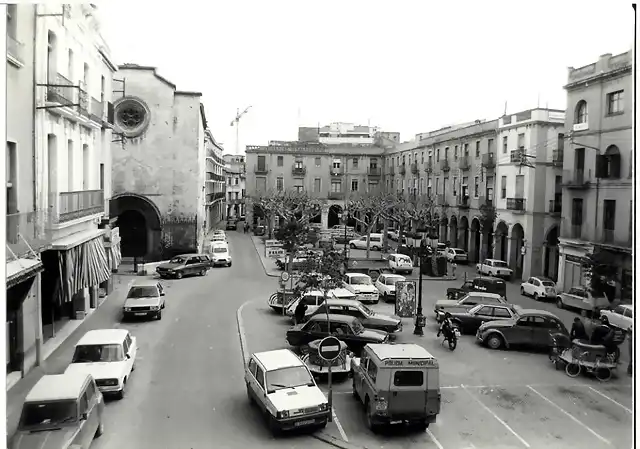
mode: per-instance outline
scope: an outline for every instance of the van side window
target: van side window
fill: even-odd
[[[80,398],[79,407],[79,411],[80,415],[81,415],[88,412],[89,407],[89,403],[88,399],[87,392],[85,391]]]
[[[370,362],[368,366],[367,373],[371,380],[375,383],[377,376],[378,368],[376,364]]]
[[[256,378],[258,383],[263,389],[265,388],[264,379],[264,372],[261,367],[257,366],[256,373]]]
[[[250,359],[248,366],[250,372],[255,378],[257,365],[255,359]]]
[[[405,387],[411,387],[422,386],[424,382],[424,371],[396,371],[394,374],[394,386]]]
[[[96,389],[95,384],[93,380],[91,380],[88,384],[86,389],[86,393],[87,397],[91,400],[96,396]]]

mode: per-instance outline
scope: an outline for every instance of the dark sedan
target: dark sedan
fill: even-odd
[[[158,275],[162,278],[174,277],[180,280],[183,276],[190,275],[196,275],[204,276],[211,267],[211,260],[207,255],[191,254],[186,254],[184,255],[176,256],[168,262],[159,265],[156,269]]]
[[[451,312],[453,324],[463,333],[471,334],[475,333],[482,324],[489,321],[498,321],[508,319],[515,319],[522,310],[519,306],[507,305],[485,305],[481,304],[476,306],[467,312],[461,311],[455,312]]]
[[[306,315],[306,319],[318,315],[323,315],[326,321],[327,306],[330,314],[349,316],[358,318],[365,328],[379,330],[389,333],[394,333],[402,330],[402,322],[400,318],[381,314],[370,309],[357,300],[343,299],[327,299],[324,303],[315,310]]]
[[[366,329],[360,321],[356,318],[351,316],[332,314],[326,315],[313,315],[308,322],[294,326],[287,331],[286,338],[287,342],[291,345],[297,347],[305,345],[314,340],[320,339],[332,335],[345,342],[354,353],[359,354],[365,345],[369,343],[385,343],[389,341],[389,336],[386,332],[370,329]]]

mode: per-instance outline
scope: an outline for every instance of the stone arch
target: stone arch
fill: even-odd
[[[510,234],[510,249],[509,260],[508,262],[510,267],[514,272],[514,278],[519,279],[522,277],[524,258],[521,253],[525,238],[524,229],[520,223],[516,223],[511,227]]]
[[[478,262],[480,257],[481,233],[481,227],[480,220],[476,217],[474,217],[471,222],[470,230],[469,251],[469,258],[471,262]]]
[[[557,282],[558,273],[559,255],[559,227],[557,224],[553,224],[547,231],[545,235],[545,239],[543,245],[543,275]]]
[[[586,100],[579,100],[576,105],[574,115],[574,124],[584,123],[588,123],[588,106]]]
[[[122,257],[135,257],[147,261],[159,260],[163,255],[161,214],[156,204],[148,198],[142,195],[127,192],[113,196],[110,202],[110,212],[117,217],[117,223],[121,238]]]
[[[330,229],[334,226],[341,224],[341,220],[340,215],[343,211],[343,209],[340,205],[334,204],[329,207],[328,218],[328,228]]]
[[[605,151],[603,158],[606,163],[606,172],[602,174],[611,179],[619,179],[621,175],[621,157],[619,149],[616,145],[610,145]]]
[[[449,223],[449,239],[452,247],[457,248],[458,246],[458,221],[456,216],[452,215],[450,218]]]
[[[508,237],[509,231],[508,226],[505,221],[501,221],[497,224],[494,236],[495,246],[494,253],[493,257],[497,259],[502,260],[506,262],[508,258]]]
[[[459,241],[458,243],[461,249],[468,251],[469,249],[469,224],[467,216],[461,216],[459,224]]]

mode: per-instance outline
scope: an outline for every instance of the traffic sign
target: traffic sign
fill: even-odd
[[[335,360],[340,355],[341,343],[336,337],[329,336],[324,338],[318,345],[318,352],[320,357],[324,360],[330,362]]]
[[[285,282],[289,280],[290,276],[288,272],[285,271],[281,273],[280,278],[282,282]]]

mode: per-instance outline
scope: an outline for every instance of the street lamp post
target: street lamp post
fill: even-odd
[[[422,274],[422,264],[423,258],[426,252],[426,246],[424,238],[420,242],[418,253],[419,265],[418,263],[419,271],[418,298],[418,304],[416,318],[415,322],[414,335],[420,336],[424,335],[423,329],[425,325],[425,318],[423,314],[422,301],[422,283],[423,279]]]

